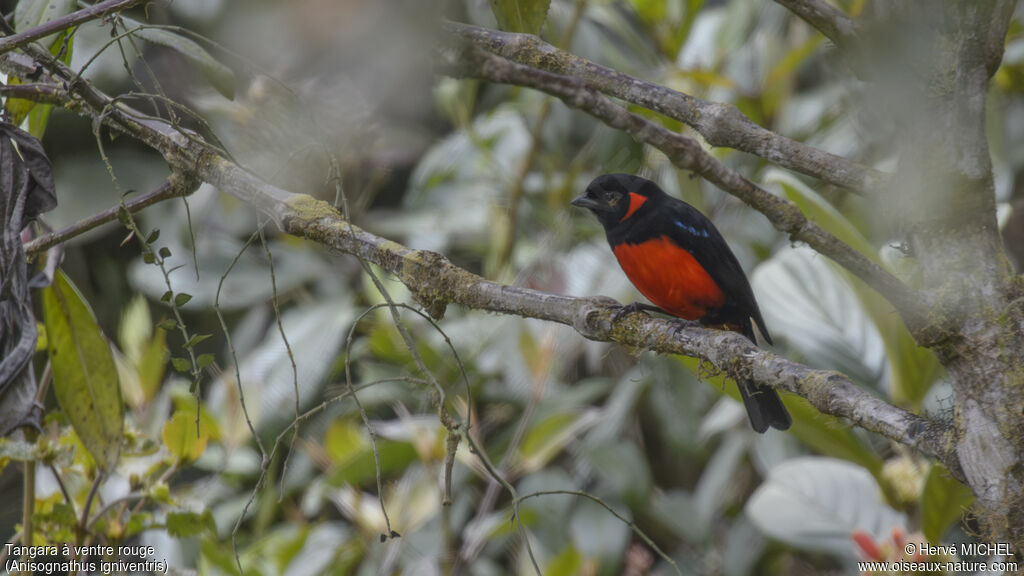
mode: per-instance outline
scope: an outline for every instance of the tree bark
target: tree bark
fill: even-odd
[[[899,224],[921,269],[921,285],[932,305],[929,322],[947,336],[932,345],[953,384],[955,396],[956,451],[967,481],[978,498],[976,510],[991,540],[1009,538],[1017,551],[1024,550],[1024,403],[1024,311],[1020,278],[1014,276],[997,227],[992,168],[986,136],[985,108],[990,80],[1001,60],[1005,36],[1015,4],[1012,0],[963,0],[945,3],[893,1],[875,6],[876,22],[866,21],[868,56],[873,69],[873,88],[892,103],[893,121],[901,129],[900,159],[890,196],[895,199]]]

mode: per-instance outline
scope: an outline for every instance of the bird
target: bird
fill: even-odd
[[[606,174],[596,177],[571,204],[588,210],[595,215],[604,228],[608,242],[623,271],[632,283],[654,306],[638,302],[625,306],[616,313],[616,319],[623,314],[647,310],[660,312],[689,321],[697,321],[704,326],[738,331],[755,344],[754,322],[768,344],[772,342],[752,290],[740,264],[721,234],[709,219],[694,207],[665,193],[655,182],[629,174]],[[770,427],[780,430],[787,430],[793,421],[776,391],[770,387],[745,378],[736,382],[752,427],[762,434]]]

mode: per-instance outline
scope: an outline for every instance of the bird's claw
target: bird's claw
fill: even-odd
[[[615,323],[619,321],[625,315],[639,312],[654,311],[661,311],[656,307],[639,302],[635,302],[623,306],[613,313],[612,318],[612,322]]]
[[[681,318],[675,318],[675,321],[670,329],[670,335],[673,339],[678,336],[679,332],[687,328],[696,327],[700,327],[700,322],[693,320],[689,320]]]

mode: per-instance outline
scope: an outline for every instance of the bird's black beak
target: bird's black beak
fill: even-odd
[[[571,201],[572,205],[593,210],[601,208],[600,202],[593,198],[588,197],[585,195],[581,195]]]

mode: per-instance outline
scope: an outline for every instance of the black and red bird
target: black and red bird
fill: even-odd
[[[765,340],[771,341],[751,288],[739,263],[722,236],[709,219],[692,206],[668,195],[654,183],[641,177],[624,174],[610,174],[597,177],[572,204],[590,210],[603,225],[610,245],[623,270],[634,285],[655,307],[637,303],[624,307],[626,311],[652,309],[709,326],[738,331],[756,344],[752,321],[756,323]],[[775,390],[752,381],[744,381],[737,384],[753,428],[762,434],[770,427],[785,431],[791,424],[791,418]]]

